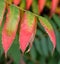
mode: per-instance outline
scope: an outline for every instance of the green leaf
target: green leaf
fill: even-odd
[[[44,33],[46,33],[44,29],[40,23],[39,21],[37,22],[38,26],[37,28],[39,29]]]
[[[37,60],[36,59],[36,51],[34,45],[33,45],[30,51],[30,54],[33,61]]]
[[[60,64],[60,60],[59,59],[58,64]]]
[[[43,53],[41,48],[40,45],[40,40],[37,38],[35,38],[34,43],[36,48],[40,55],[42,55],[42,53]]]
[[[0,27],[3,19],[3,18],[5,10],[6,5],[4,0],[0,0]]]
[[[43,56],[41,56],[39,60],[39,63],[42,64],[46,64],[46,58]]]
[[[16,35],[16,37],[11,47],[8,52],[8,56],[9,55],[13,58],[14,62],[14,64],[19,64],[20,58],[20,53],[21,55],[19,48],[19,44],[17,43],[19,43],[18,39],[18,35]]]
[[[7,22],[7,31],[10,33],[14,31],[15,31],[16,28],[18,23],[19,23],[19,9],[13,5],[10,5],[8,12],[9,14],[8,13],[9,22]],[[9,12],[10,10],[10,14]],[[8,20],[7,19],[7,21],[8,21]],[[12,21],[13,21],[13,22],[12,23]]]
[[[0,58],[3,53],[2,41],[2,37],[1,32],[2,32],[2,28],[0,28]]]
[[[39,14],[38,9],[38,1],[37,0],[33,0],[32,7],[32,11],[37,14]]]
[[[0,58],[1,56],[2,55],[4,51],[3,52],[2,42],[1,38],[2,38],[0,33]]]
[[[26,1],[25,0],[21,0],[20,8],[23,9],[25,9],[26,3]]]
[[[35,40],[34,41],[35,46],[40,55],[43,55],[43,52],[41,44],[41,39],[40,35],[41,37],[40,33],[40,29],[37,29],[36,36]]]
[[[42,49],[43,53],[41,53],[45,56],[48,56],[48,47],[47,43],[49,42],[46,42],[46,39],[43,33],[40,31],[40,40],[41,38],[40,44],[42,45],[40,45]]]
[[[49,64],[57,64],[57,63],[56,59],[52,58],[51,58],[48,63]]]
[[[56,23],[59,28],[60,28],[60,17],[55,14],[54,13],[53,18],[54,22]]]
[[[53,54],[52,53],[53,46],[51,41],[49,37],[47,35],[46,39],[48,43],[47,46],[48,44],[48,49],[49,53]]]

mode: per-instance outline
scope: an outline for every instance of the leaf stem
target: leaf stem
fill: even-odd
[[[24,11],[25,12],[29,11],[24,9],[23,9],[13,4],[12,4],[5,0],[5,2],[9,5],[13,5],[18,8],[18,9]],[[40,15],[34,13],[30,11],[28,12],[30,12],[37,17]]]

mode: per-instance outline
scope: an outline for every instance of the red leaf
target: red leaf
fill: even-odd
[[[36,29],[37,28],[35,28],[30,40],[30,44],[28,50],[25,52],[27,53],[31,50],[33,43],[36,32]],[[36,27],[36,25],[34,26]]]
[[[35,29],[36,24],[36,20],[34,15],[31,15],[33,14],[29,12],[25,12],[21,22],[20,33],[19,37],[20,47],[23,53],[24,53],[31,40],[32,36],[33,38],[34,31],[36,28]]]
[[[10,6],[8,9],[7,16],[6,17],[6,21],[3,28],[2,33],[2,44],[4,49],[5,55],[11,46],[12,44],[12,43],[15,38],[18,25],[19,21],[19,12],[18,11],[20,10],[15,10],[17,9],[13,6]],[[16,15],[15,13],[16,11]],[[13,10],[12,11],[12,9],[13,9]],[[13,28],[13,26],[14,26],[14,27]]]
[[[51,9],[51,10],[50,14],[51,12],[50,16],[52,16],[53,12],[54,13],[59,1],[60,0],[52,0]]]
[[[38,5],[39,13],[41,13],[42,12],[46,2],[46,0],[38,0]]]
[[[32,4],[33,0],[26,0],[26,9],[29,10],[29,9]]]
[[[17,5],[19,4],[21,0],[13,0],[14,4]]]

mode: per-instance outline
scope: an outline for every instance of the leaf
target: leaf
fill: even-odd
[[[7,52],[12,44],[12,43],[15,38],[18,26],[19,20],[19,9],[13,5],[12,5],[10,6],[9,6],[6,18],[6,21],[3,28],[2,33],[2,43],[5,53],[7,53]]]
[[[52,20],[48,18],[48,19],[52,25],[54,29],[56,36],[56,48],[60,55],[60,33],[57,29],[56,25],[55,25],[53,20],[52,22]],[[46,17],[46,16],[45,15],[45,17]],[[50,46],[50,48],[51,48],[51,47]]]
[[[3,53],[2,41],[1,37],[2,38],[1,32],[0,35],[0,58]]]
[[[38,11],[38,5],[37,0],[33,0],[32,7],[32,11],[37,14],[39,14]]]
[[[46,33],[44,29],[40,23],[38,19],[38,24],[37,22],[38,26],[37,25],[38,29],[40,29],[45,35]]]
[[[53,48],[52,42],[51,41],[47,35],[46,40],[48,46],[48,50],[52,57],[52,53],[54,52],[52,52]]]
[[[40,42],[40,46],[42,50],[43,53],[41,54],[44,55],[45,57],[48,56],[48,44],[47,43],[49,42],[46,42],[46,38],[43,33],[44,32],[40,31],[40,40],[41,38]]]
[[[36,24],[35,27],[33,28],[35,28],[33,33],[30,39],[30,41],[29,44],[30,42],[29,49],[26,51],[27,53],[31,50],[33,43],[36,32]]]
[[[41,13],[42,12],[46,2],[46,0],[38,0],[38,5],[39,13]]]
[[[36,49],[41,56],[46,56],[44,57],[48,56],[48,45],[47,47],[48,43],[47,41],[46,43],[46,38],[44,34],[44,32],[43,32],[38,28],[36,35],[36,37],[34,41],[34,42]],[[38,21],[38,23],[39,23],[39,22]]]
[[[19,40],[20,44],[20,48],[22,51],[24,53],[26,49],[29,44],[30,41],[31,43],[31,38],[32,38],[36,28],[35,29],[36,23],[36,19],[34,15],[30,12],[25,12],[21,22],[20,31]]]
[[[3,19],[3,18],[6,6],[5,2],[3,1],[5,0],[0,0],[0,27]]]
[[[37,56],[37,55],[34,45],[33,45],[30,52],[31,57],[33,61],[35,61]]]
[[[15,64],[19,64],[21,56],[20,49],[19,51],[19,46],[18,42],[19,44],[18,38],[18,34],[17,34],[15,39],[11,47],[8,52],[8,56],[9,54],[11,58],[12,56],[14,63]]]
[[[25,9],[26,5],[26,1],[25,0],[21,0],[20,8],[23,9]]]
[[[58,64],[60,64],[60,60],[59,58]]]
[[[39,41],[39,45],[38,44],[38,40],[36,43],[36,47],[41,47],[39,49],[40,53],[41,51],[40,55],[45,56],[45,57],[48,56],[48,45],[47,47],[48,43],[46,40],[46,35],[45,37],[46,33],[43,28],[39,23],[38,21],[38,23],[39,29],[37,26],[38,29],[36,35]],[[41,29],[40,30],[40,28],[41,28]],[[41,30],[42,29],[44,30]],[[37,51],[38,51],[38,50],[37,49]],[[38,46],[37,46],[37,45],[38,45]]]
[[[53,47],[52,43],[49,37],[47,35],[46,39],[48,42],[48,47],[49,53],[51,53],[52,56],[52,51]],[[56,31],[55,31],[56,27],[52,20],[47,16],[45,14],[45,16],[49,21],[53,27],[55,32],[55,33],[56,35]],[[56,40],[57,42],[57,37]]]
[[[2,30],[5,19],[5,15],[2,23],[2,26],[0,28],[0,57],[2,56],[4,52],[2,44]],[[2,58],[0,58],[0,59],[1,59]]]
[[[52,24],[54,28],[56,35],[56,40],[57,44],[56,42],[56,48],[60,55],[60,33],[57,29],[56,25],[53,24],[55,23],[51,21]]]
[[[41,56],[39,61],[40,63],[41,64],[46,64],[46,58],[43,56]]]
[[[60,29],[60,17],[55,14],[54,14],[52,18],[53,18],[54,21],[58,26]]]
[[[49,36],[51,41],[52,41],[53,47],[53,51],[55,49],[56,45],[56,38],[54,30],[52,26],[48,21],[46,18],[39,16],[39,18],[41,25],[42,25]],[[53,37],[52,38],[52,36],[53,36]]]
[[[60,32],[57,32],[56,36],[57,34],[57,44],[56,48],[60,55]]]
[[[26,0],[26,9],[29,10],[29,9],[32,4],[33,0],[28,0],[30,1]]]
[[[41,56],[43,52],[42,51],[40,44],[40,40],[37,38],[35,38],[34,42],[36,49]]]
[[[13,0],[14,4],[17,5],[19,4],[21,0]]]
[[[55,13],[55,10],[58,4],[59,0],[52,0],[51,7],[51,9],[50,16],[54,15],[52,14]]]
[[[57,60],[55,58],[51,58],[48,63],[49,64],[57,64]]]

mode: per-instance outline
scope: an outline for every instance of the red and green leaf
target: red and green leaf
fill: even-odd
[[[9,6],[6,18],[6,21],[3,28],[2,33],[2,44],[5,52],[6,54],[12,44],[13,40],[15,39],[16,33],[18,27],[19,19],[19,9],[16,7],[12,5],[10,6]]]
[[[36,28],[35,25],[36,27],[36,19],[34,15],[30,12],[25,12],[21,22],[20,31],[19,40],[20,44],[20,48],[22,51],[24,53],[26,49],[30,42],[32,42],[34,37],[33,36],[34,33]]]
[[[26,0],[26,9],[29,10],[29,9],[32,4],[33,0]]]
[[[51,41],[52,41],[54,49],[53,47],[53,51],[54,50],[56,46],[56,38],[54,30],[52,26],[48,21],[46,18],[40,16],[39,18],[41,25],[42,25],[49,36]]]
[[[41,13],[42,12],[46,2],[46,0],[38,0],[38,5],[39,13]]]
[[[3,19],[3,18],[6,6],[5,2],[3,1],[5,0],[0,0],[0,27]]]

